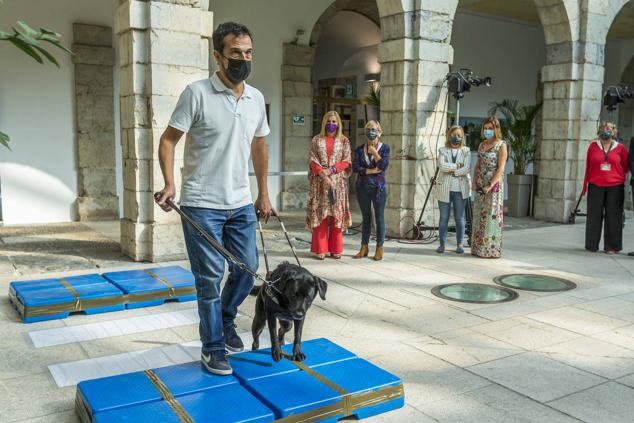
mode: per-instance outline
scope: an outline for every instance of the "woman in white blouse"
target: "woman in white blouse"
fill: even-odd
[[[464,213],[466,200],[470,195],[470,149],[464,145],[464,132],[461,126],[452,126],[447,133],[446,145],[439,150],[439,171],[435,182],[434,193],[440,209],[439,236],[440,245],[435,252],[444,254],[447,237],[449,219],[451,207],[453,205],[457,244],[456,253],[460,254],[464,253],[463,247],[465,227]]]

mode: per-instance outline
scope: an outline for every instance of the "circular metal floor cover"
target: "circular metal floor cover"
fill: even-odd
[[[499,303],[511,301],[517,298],[518,294],[514,291],[510,289],[493,285],[480,284],[476,283],[456,283],[437,286],[432,289],[432,293],[436,296],[447,300],[472,303]]]
[[[550,292],[565,291],[573,289],[578,286],[574,283],[564,279],[550,276],[533,274],[511,274],[507,275],[498,276],[493,279],[496,284],[506,287],[530,291]]]

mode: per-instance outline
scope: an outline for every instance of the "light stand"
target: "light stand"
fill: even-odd
[[[448,83],[447,88],[448,88],[447,95],[445,102],[447,101],[449,93],[456,99],[456,124],[459,125],[460,107],[460,100],[465,97],[465,93],[470,92],[472,86],[477,86],[484,85],[489,88],[492,84],[492,77],[478,77],[469,69],[463,68],[456,72],[452,72],[448,73],[443,81],[443,86],[445,81]],[[440,166],[436,166],[434,174],[430,181],[430,185],[426,194],[423,206],[413,230],[413,239],[423,239],[422,232],[426,229],[435,230],[438,228],[432,225],[425,226],[423,220],[424,213],[437,178]],[[467,231],[470,244],[471,223],[472,219],[471,202],[468,198],[464,208],[468,208],[467,219],[468,226]],[[438,133],[437,142],[440,137]]]

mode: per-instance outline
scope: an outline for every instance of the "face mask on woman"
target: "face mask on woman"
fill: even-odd
[[[370,140],[374,141],[378,136],[378,131],[377,133],[376,129],[368,129],[366,132],[366,137]]]
[[[484,129],[483,134],[486,139],[490,139],[494,137],[495,135],[495,131],[492,129]]]
[[[462,137],[458,136],[452,136],[451,141],[452,146],[458,146],[460,145],[462,141]]]
[[[612,139],[613,135],[612,131],[607,129],[605,130],[603,130],[599,135],[602,140],[608,140]]]
[[[336,123],[327,123],[326,126],[326,131],[329,133],[333,133],[337,130],[338,126]]]

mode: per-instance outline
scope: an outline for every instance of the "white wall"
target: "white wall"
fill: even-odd
[[[545,45],[542,27],[466,13],[459,10],[455,17],[451,41],[454,51],[454,59],[453,72],[464,67],[471,69],[479,76],[492,76],[493,82],[491,87],[474,87],[461,102],[460,115],[466,117],[486,117],[491,101],[500,101],[507,98],[520,100],[520,104],[534,104],[538,80],[537,74],[545,64]]]
[[[2,193],[2,211],[5,224],[72,221],[76,219],[77,178],[74,97],[74,71],[70,56],[60,51],[53,53],[60,63],[60,69],[50,64],[42,66],[4,41],[0,46],[0,129],[11,136],[12,152],[0,147],[0,185]],[[72,45],[72,23],[77,22],[108,26],[112,26],[116,0],[9,0],[0,5],[0,29],[7,31],[19,20],[24,20],[33,28],[46,27],[61,33],[64,46]],[[118,125],[115,130],[118,146]]]
[[[269,171],[281,171],[282,112],[281,107],[282,90],[281,79],[282,44],[294,40],[297,29],[302,29],[306,32],[299,40],[300,44],[306,45],[315,24],[320,16],[332,2],[331,0],[313,0],[309,1],[279,0],[256,1],[250,0],[211,0],[210,8],[214,13],[214,26],[226,21],[237,21],[244,24],[252,31],[254,39],[254,60],[252,73],[247,82],[259,89],[263,94],[267,103],[270,103],[270,121],[271,133],[267,138],[270,158]],[[275,206],[280,206],[281,177],[269,177],[269,189],[271,200]],[[257,191],[254,178],[252,178],[252,191],[255,197]]]
[[[370,19],[358,13],[349,11],[340,11],[326,24],[316,45],[313,78],[315,83],[324,79],[357,76],[355,98],[362,99],[368,95],[368,85],[365,81],[365,74],[380,74],[381,67],[378,61],[378,46],[381,40],[381,32],[379,27]],[[356,120],[353,124],[353,137],[351,141],[353,147],[366,141],[364,129],[358,129]],[[365,119],[365,105],[356,106],[357,119]]]

